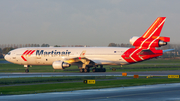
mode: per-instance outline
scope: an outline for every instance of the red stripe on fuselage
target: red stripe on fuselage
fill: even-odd
[[[26,50],[21,56],[21,57],[24,61],[28,61],[24,58],[23,54],[24,55],[28,52],[30,51],[28,50]]]
[[[28,50],[30,51],[25,54],[26,55],[27,55],[33,50]]]
[[[34,50],[29,53],[31,55],[36,51]]]
[[[139,57],[139,53],[140,53],[142,49],[137,49],[136,52],[131,55],[131,57],[135,60],[137,60],[134,62],[138,62],[144,60],[144,59]]]
[[[21,58],[25,61],[27,61],[22,54]]]
[[[142,49],[135,48],[131,48],[129,49],[125,52],[124,53],[122,56],[122,58],[128,62],[129,63],[134,63],[139,61],[143,61],[142,60],[138,55],[138,54],[141,50]]]
[[[26,50],[22,55],[26,54],[29,50]]]
[[[131,64],[134,63],[149,59],[157,57],[163,55],[163,51],[161,50],[156,50],[155,48],[150,50],[155,54],[147,55],[142,55],[138,54],[144,49],[133,48],[128,49],[125,53],[124,51],[124,54],[122,56],[123,59],[127,61],[127,62]]]
[[[36,51],[34,50],[26,50],[21,56],[21,57],[24,61],[28,61],[27,60],[24,56],[25,55],[31,55]]]

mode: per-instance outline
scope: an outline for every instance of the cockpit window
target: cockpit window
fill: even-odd
[[[10,52],[6,53],[9,55],[12,53]]]

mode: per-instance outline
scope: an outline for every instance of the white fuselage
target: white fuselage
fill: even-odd
[[[84,50],[85,52],[86,53],[82,56],[92,61],[98,65],[121,65],[128,64],[128,62],[127,62],[121,57],[125,51],[126,51],[130,48],[114,47],[43,47],[29,47],[27,48],[21,48],[10,51],[5,57],[5,59],[11,62],[16,64],[27,65],[53,65],[51,64],[55,61],[64,61],[69,60],[80,57],[81,54]],[[31,51],[31,52],[27,53],[24,52],[28,50],[28,51]],[[34,52],[31,55],[31,53],[33,50]],[[73,62],[72,64],[74,64]],[[23,54],[24,53],[26,54]]]

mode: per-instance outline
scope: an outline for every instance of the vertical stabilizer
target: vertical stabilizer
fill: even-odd
[[[154,22],[148,29],[141,37],[133,37],[130,39],[130,43],[137,48],[149,49],[152,48],[154,49],[156,47],[160,47],[166,45],[168,44],[166,43],[170,41],[170,38],[168,37],[163,37],[159,36],[161,32],[161,31],[166,19],[166,17],[158,17]]]
[[[154,35],[156,37],[160,35],[161,31],[166,19],[166,17],[158,17],[154,22],[149,28],[142,36],[142,38],[152,38]]]

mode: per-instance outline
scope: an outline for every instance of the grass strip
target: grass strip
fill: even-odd
[[[117,68],[116,71],[117,72],[122,72],[127,71],[125,72],[136,71],[159,71],[176,70],[180,70],[180,60],[176,59],[172,60],[174,59],[168,60],[157,59],[153,59],[151,60],[140,62],[135,64],[127,65],[122,66],[122,69],[121,66],[117,66],[105,65],[104,68],[106,68],[107,72],[116,72],[111,70],[113,69],[111,68]],[[55,70],[51,67],[53,66],[33,66],[29,68],[30,72],[68,72],[66,71],[71,72],[79,72],[79,70],[77,66],[72,66],[68,68],[67,68],[64,70]],[[25,72],[25,68],[21,65],[13,64],[0,64],[0,72]]]
[[[179,83],[180,81],[180,79],[169,79],[163,78],[165,79],[159,78],[151,78],[147,79],[141,78],[143,79],[134,79],[120,80],[102,81],[97,81],[96,84],[83,84],[83,82],[70,83],[52,84],[45,84],[33,85],[19,86],[1,87],[0,88],[0,93],[5,94],[21,94],[38,93],[51,92],[68,91],[78,90],[87,89],[97,89],[104,88],[121,87],[133,86],[146,85],[158,84],[171,83]]]
[[[103,79],[111,79],[115,77],[105,76],[88,76],[80,77],[76,76],[78,77],[75,76],[71,77],[65,76],[63,77],[35,77],[19,78],[1,78],[0,81],[0,85],[6,85],[17,84],[21,84],[34,83],[38,83],[53,82],[57,82],[72,81],[78,81],[86,79],[98,79],[96,80]]]
[[[163,63],[159,62],[161,63],[157,65],[153,65],[156,63],[146,63],[142,62],[144,63],[130,64],[132,65],[126,65],[121,68],[122,67],[118,66],[105,65],[104,68],[106,68],[106,72],[123,72],[140,71],[161,71],[176,70],[180,70],[180,62],[178,63],[171,63],[167,62],[168,63]],[[33,66],[29,68],[29,70],[31,73],[40,72],[79,72],[79,70],[77,66],[72,66],[63,70],[55,70],[51,67],[53,66]],[[25,68],[21,65],[13,64],[0,64],[0,71],[1,73],[6,72],[19,72],[23,73],[25,72]],[[116,71],[112,71],[112,68],[117,68]],[[167,61],[163,61],[165,62]]]

